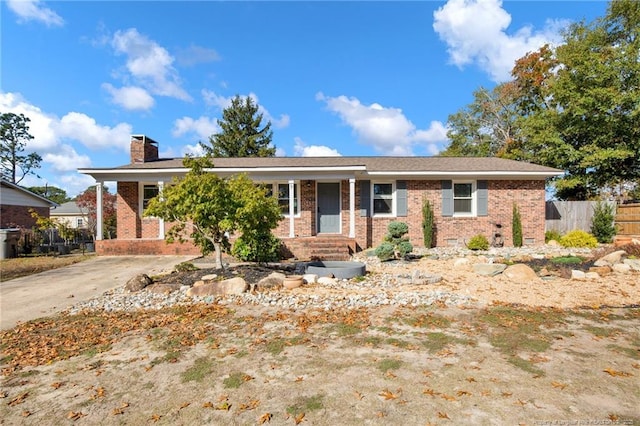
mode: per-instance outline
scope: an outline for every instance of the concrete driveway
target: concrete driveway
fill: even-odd
[[[0,283],[0,329],[10,329],[18,323],[58,313],[77,303],[100,295],[110,289],[124,285],[129,279],[138,274],[145,273],[150,276],[173,268],[178,263],[192,259],[194,256],[98,256],[92,259],[65,267]]]

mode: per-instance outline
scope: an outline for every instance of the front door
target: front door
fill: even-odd
[[[317,209],[318,217],[317,221],[318,227],[318,233],[340,233],[340,183],[317,183]]]

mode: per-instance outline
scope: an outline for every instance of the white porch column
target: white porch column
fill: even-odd
[[[160,218],[159,217],[159,221],[158,226],[159,226],[158,239],[164,240],[165,238],[165,224],[164,219]],[[164,183],[163,181],[158,181],[158,186],[160,197],[163,197]]]
[[[291,238],[295,237],[295,227],[294,223],[295,207],[294,203],[295,197],[295,180],[288,180],[289,190],[289,237]]]
[[[96,240],[103,240],[103,189],[102,182],[97,182],[96,185]]]
[[[349,238],[355,238],[355,178],[349,178],[349,215],[350,219],[349,224]]]

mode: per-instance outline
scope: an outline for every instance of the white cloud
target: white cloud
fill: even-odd
[[[193,134],[200,140],[207,140],[213,134],[220,132],[220,128],[217,123],[217,120],[209,117],[202,116],[195,120],[190,117],[185,117],[175,120],[172,132],[173,137],[180,137],[189,134]]]
[[[561,29],[567,25],[566,21],[548,21],[544,28],[536,31],[527,25],[509,35],[506,31],[511,22],[511,15],[503,9],[501,0],[449,0],[446,4],[434,12],[433,28],[447,45],[451,63],[461,68],[466,65],[476,64],[496,82],[508,80],[515,61],[529,52],[536,50],[545,44],[554,44],[561,41]]]
[[[116,88],[112,85],[108,83],[103,83],[102,88],[111,94],[112,103],[119,105],[128,110],[149,110],[154,106],[155,102],[153,97],[143,88],[134,86],[127,86],[119,88]]]
[[[117,54],[123,54],[127,57],[126,64],[127,71],[137,84],[141,85],[151,93],[157,95],[171,97],[187,101],[191,100],[190,96],[181,86],[181,82],[177,71],[173,66],[174,59],[164,47],[140,33],[134,27],[124,31],[117,31],[111,40],[111,44]]]
[[[245,98],[248,96],[258,107],[258,112],[263,114],[264,122],[270,121],[272,123],[273,127],[279,129],[288,127],[290,123],[290,117],[286,114],[281,114],[279,118],[275,118],[264,106],[260,104],[258,97],[255,93],[252,92],[247,95],[240,95],[241,98]],[[202,95],[204,100],[207,105],[216,107],[217,109],[222,110],[227,108],[231,105],[232,99],[236,96],[225,97],[207,89],[202,89]]]
[[[58,126],[58,134],[61,137],[77,140],[85,146],[93,150],[117,148],[125,152],[129,152],[130,146],[130,136],[132,133],[132,126],[126,123],[120,123],[114,127],[104,126],[100,125],[92,118],[82,113],[74,112],[70,112],[61,119]]]
[[[59,176],[55,182],[51,182],[51,184],[65,189],[68,195],[72,197],[84,192],[89,186],[93,186],[97,183],[91,176],[77,173],[67,173]],[[114,183],[105,182],[111,193],[116,193],[116,184]]]
[[[7,5],[19,18],[19,22],[37,21],[43,23],[48,26],[63,26],[64,22],[63,18],[59,16],[56,12],[44,6],[40,0],[7,0]]]
[[[324,102],[329,110],[339,116],[345,124],[352,128],[360,143],[373,147],[375,151],[385,155],[413,155],[413,146],[418,143],[432,144],[446,140],[446,131],[442,132],[443,127],[442,123],[436,121],[432,122],[429,129],[422,130],[417,128],[403,113],[401,109],[384,107],[379,104],[364,105],[356,98],[347,98],[346,96],[328,97],[321,93],[317,93],[316,99]]]
[[[183,66],[193,66],[201,63],[205,63],[217,61],[221,59],[218,53],[214,49],[210,49],[192,44],[192,45],[185,49],[178,51],[177,56],[177,61]]]
[[[58,118],[51,114],[44,113],[40,108],[29,103],[18,93],[0,93],[0,111],[18,114],[23,114],[30,119],[29,125],[29,132],[34,138],[26,144],[25,150],[30,152],[34,151],[41,152],[55,149],[59,141],[54,128],[57,126]]]
[[[205,154],[204,150],[200,144],[190,145],[188,144],[183,147],[181,151],[182,156],[184,156],[189,155],[198,157],[202,156],[206,155]]]
[[[89,157],[85,155],[79,155],[71,145],[64,144],[57,148],[56,153],[46,153],[43,157],[43,161],[49,163],[53,171],[60,172],[67,172],[74,171],[79,168],[85,168],[91,165],[91,161]]]
[[[326,146],[318,145],[306,145],[302,139],[298,137],[295,137],[294,155],[302,157],[327,157],[342,156],[337,150]]]
[[[285,157],[286,155],[286,150],[280,147],[276,147],[275,157]]]

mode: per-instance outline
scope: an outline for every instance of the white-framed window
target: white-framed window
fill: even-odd
[[[376,183],[375,181],[372,185],[372,211],[374,216],[391,216],[395,215],[395,187],[394,183],[384,182]]]
[[[461,181],[457,182],[453,181],[453,216],[476,216],[476,187],[475,182],[469,181],[463,182]]]
[[[150,200],[155,197],[159,194],[159,188],[158,184],[152,184],[142,183],[139,192],[140,196],[140,213],[141,215],[148,206]]]
[[[76,228],[82,228],[84,224],[83,218],[76,218]]]
[[[289,189],[289,183],[274,183],[274,188],[273,193],[277,196],[279,205],[282,213],[285,216],[289,216],[289,203],[291,196]],[[299,190],[299,183],[294,183],[293,199],[294,209],[294,215],[300,215]]]

